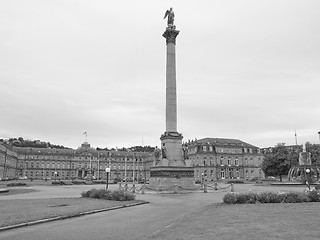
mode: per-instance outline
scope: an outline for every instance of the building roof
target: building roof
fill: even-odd
[[[216,138],[202,138],[204,139],[200,139],[196,140],[196,143],[206,144],[210,144],[216,146],[220,146],[235,147],[244,148],[242,147],[249,148],[259,148],[255,146],[237,139]]]

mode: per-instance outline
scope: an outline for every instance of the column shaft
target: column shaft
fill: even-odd
[[[168,43],[167,46],[167,56],[166,77],[166,131],[169,132],[177,132],[177,105],[176,84],[176,71],[175,50],[175,44],[173,43]]]

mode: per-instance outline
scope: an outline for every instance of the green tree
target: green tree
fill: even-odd
[[[281,181],[282,181],[282,177],[283,175],[287,175],[291,167],[291,163],[292,159],[290,159],[288,149],[286,148],[284,143],[278,143],[273,149],[272,153],[270,153],[266,154],[262,165],[262,169],[267,176],[279,176],[280,180]]]

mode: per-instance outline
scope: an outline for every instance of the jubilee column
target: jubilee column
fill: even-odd
[[[176,54],[175,49],[176,43],[176,39],[180,31],[176,30],[176,26],[174,24],[174,13],[171,7],[170,10],[166,10],[165,18],[168,17],[168,22],[166,30],[162,35],[166,40],[166,117],[165,115],[166,123],[165,132],[160,136],[161,144],[161,154],[155,154],[156,157],[155,166],[150,169],[150,186],[158,189],[164,190],[173,186],[174,185],[186,188],[194,188],[194,171],[193,167],[187,167],[186,164],[182,147],[182,134],[177,131],[177,100],[176,77]]]
[[[175,50],[176,42],[176,38],[180,31],[176,30],[176,27],[172,24],[168,23],[168,26],[162,36],[166,39],[166,104],[166,131],[160,136],[162,151],[162,155],[163,159],[167,159],[167,164],[165,160],[163,163],[164,165],[173,166],[185,166],[183,159],[182,153],[182,134],[177,131],[177,104],[176,81],[176,54]]]

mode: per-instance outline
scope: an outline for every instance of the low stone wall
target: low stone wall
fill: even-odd
[[[178,188],[178,190],[192,190],[196,189],[195,182],[193,177],[178,178],[162,177],[151,177],[149,180],[149,188],[159,191],[173,191],[175,186],[179,187]]]

